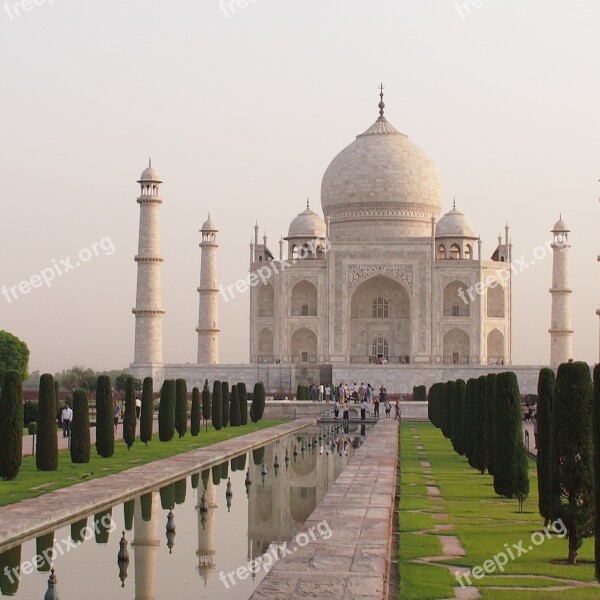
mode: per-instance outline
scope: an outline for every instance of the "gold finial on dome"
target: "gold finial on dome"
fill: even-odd
[[[453,210],[456,210],[456,199],[454,196],[453,201]]]
[[[382,91],[386,88],[384,88],[383,83],[381,83],[380,88],[380,102],[378,106],[380,110],[379,109],[380,118],[382,119],[384,118],[384,114],[385,104],[383,100],[384,96],[384,92]]]
[[[306,201],[307,209],[310,209],[310,201],[308,197],[307,198],[307,203]]]

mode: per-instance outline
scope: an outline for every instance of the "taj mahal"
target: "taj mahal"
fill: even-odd
[[[160,231],[161,179],[151,164],[140,176],[140,212],[137,297],[135,309],[135,349],[131,372],[137,376],[152,376],[158,381],[181,376],[199,386],[205,378],[248,382],[263,381],[268,391],[292,391],[298,383],[370,380],[398,392],[407,392],[414,386],[449,379],[473,377],[511,365],[525,390],[535,387],[539,366],[512,366],[512,246],[508,225],[503,227],[492,254],[484,257],[481,238],[465,214],[454,204],[445,214],[441,179],[431,158],[387,120],[382,87],[377,120],[331,160],[321,182],[321,215],[309,205],[291,220],[287,235],[271,246],[256,224],[249,249],[248,280],[226,288],[218,284],[218,227],[210,217],[201,227],[201,257],[197,332],[198,350],[195,364],[169,364],[163,360],[162,327]],[[568,266],[568,228],[562,218],[552,227],[554,263],[552,288],[551,365],[571,359],[572,334]],[[219,362],[218,298],[237,291],[250,291],[250,358],[248,365],[226,365]]]

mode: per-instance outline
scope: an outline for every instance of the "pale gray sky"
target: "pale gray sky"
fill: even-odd
[[[227,17],[218,0],[104,0],[100,1],[40,0],[26,12],[27,0],[13,0],[0,11],[0,50],[4,93],[0,97],[0,158],[2,217],[0,285],[16,285],[69,256],[75,264],[79,251],[105,239],[104,246],[79,267],[10,303],[0,295],[0,329],[7,329],[30,344],[32,369],[55,371],[79,362],[96,369],[128,366],[133,356],[138,206],[138,179],[150,156],[165,182],[161,208],[165,358],[167,362],[195,362],[200,249],[198,231],[209,210],[220,229],[219,281],[226,285],[247,274],[249,243],[255,219],[267,231],[272,248],[310,196],[313,208],[320,208],[320,180],[331,159],[377,118],[378,83],[385,82],[388,119],[430,155],[443,176],[447,211],[453,196],[482,236],[485,256],[490,256],[505,220],[511,224],[515,255],[532,261],[534,248],[545,243],[560,211],[571,228],[575,358],[593,361],[598,359],[598,228],[600,184],[600,77],[600,4],[595,0],[570,3],[554,0],[410,0],[254,0]],[[514,361],[529,364],[549,361],[550,257],[514,278]],[[245,362],[248,358],[248,295],[220,306],[221,362]]]

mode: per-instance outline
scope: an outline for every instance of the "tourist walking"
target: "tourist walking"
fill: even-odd
[[[73,412],[70,407],[68,402],[65,402],[65,404],[61,414],[61,418],[63,431],[63,437],[68,437],[70,434],[70,426],[73,416]]]
[[[398,399],[396,399],[395,406],[395,419],[393,420],[400,420],[400,403]]]
[[[380,405],[380,401],[378,396],[375,396],[374,401],[374,414],[375,418],[379,419],[380,414],[379,411]]]
[[[389,401],[386,396],[384,403],[384,407],[385,411],[386,419],[391,419],[390,412],[391,414],[391,405]]]
[[[367,404],[366,399],[365,401],[364,397],[360,404],[361,416],[361,420],[364,421],[366,420],[366,416]]]
[[[115,399],[113,402],[113,417],[115,432],[116,434],[118,425],[120,412],[118,401]]]

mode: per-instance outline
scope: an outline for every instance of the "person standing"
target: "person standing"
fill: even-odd
[[[322,383],[318,386],[318,402],[323,402],[324,394],[324,387]]]
[[[375,418],[379,419],[380,414],[379,411],[380,405],[380,401],[378,396],[375,396],[374,401],[374,414]]]
[[[116,398],[113,402],[113,420],[114,422],[115,434],[117,431],[118,424],[119,420],[120,410],[119,404],[117,399]]]
[[[64,408],[63,408],[61,416],[63,432],[63,437],[68,437],[70,434],[70,426],[73,416],[73,412],[68,403],[69,402],[65,402]]]
[[[396,399],[395,404],[395,420],[400,420],[400,403],[398,399]]]
[[[344,422],[348,423],[349,419],[349,411],[348,400],[347,397],[344,401],[344,405],[343,418]]]
[[[333,407],[334,411],[334,419],[337,421],[339,414],[339,404],[336,398],[334,401]]]
[[[391,405],[387,397],[385,397],[384,406],[385,411],[386,419],[391,419],[390,412],[391,414]]]
[[[367,403],[365,398],[363,398],[360,404],[361,416],[361,420],[364,421],[366,420],[366,417]]]
[[[140,398],[136,398],[135,404],[136,408],[136,416],[139,421],[141,415],[141,411],[142,403]]]
[[[328,384],[325,388],[325,399],[328,404],[330,399],[331,393],[331,386]]]

